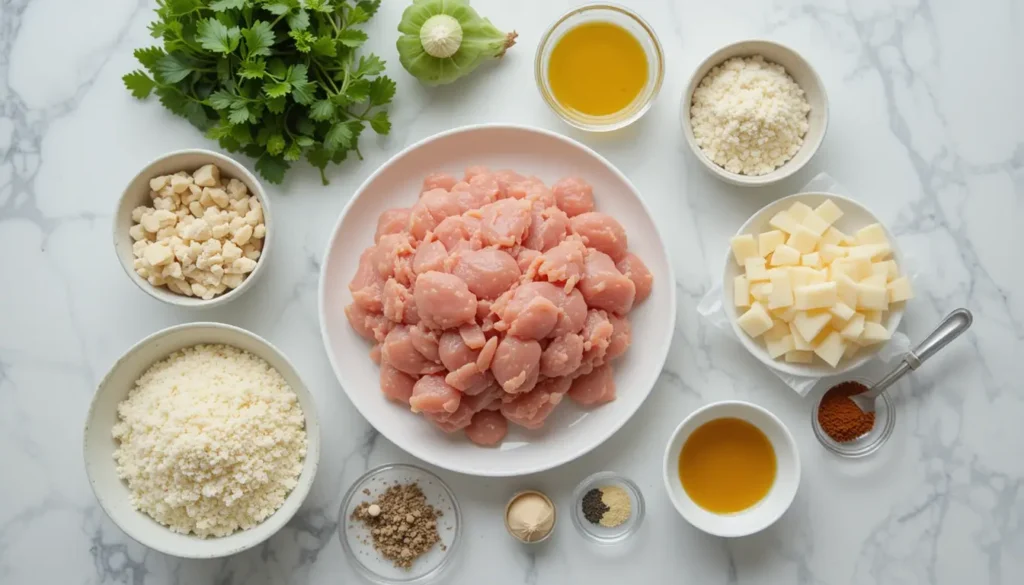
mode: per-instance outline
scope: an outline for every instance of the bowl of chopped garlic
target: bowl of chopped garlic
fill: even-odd
[[[174,151],[152,161],[133,178],[121,196],[113,222],[113,240],[116,253],[126,273],[139,288],[154,298],[172,305],[193,308],[206,308],[223,305],[247,291],[262,273],[273,235],[268,199],[259,181],[242,164],[220,153],[199,149]]]
[[[91,402],[84,429],[83,452],[88,480],[101,508],[122,531],[142,545],[175,557],[205,559],[222,557],[242,552],[267,540],[287,524],[307,497],[319,467],[320,433],[315,401],[290,360],[269,342],[248,331],[227,324],[200,322],[169,327],[140,340],[117,360],[99,384]]]
[[[824,193],[801,193],[779,199],[756,212],[736,233],[724,260],[722,308],[740,342],[754,356],[776,371],[794,376],[819,378],[849,371],[864,364],[891,338],[902,318],[906,301],[913,297],[910,280],[905,273],[904,259],[892,234],[871,211],[856,201],[839,195]]]
[[[701,62],[692,75],[680,107],[680,120],[685,138],[695,156],[705,167],[722,180],[738,186],[766,186],[787,178],[804,166],[815,154],[823,140],[828,124],[828,101],[824,85],[808,61],[793,49],[774,42],[763,40],[746,40],[728,45],[716,51]]]

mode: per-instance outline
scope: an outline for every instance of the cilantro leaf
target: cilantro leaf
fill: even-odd
[[[264,91],[267,96],[273,98],[284,96],[291,91],[291,85],[287,82],[279,82],[264,86]]]
[[[369,97],[371,89],[371,82],[364,79],[355,79],[357,80],[351,81],[345,93],[346,98],[352,103],[364,103]]]
[[[229,121],[234,125],[242,124],[248,121],[250,117],[250,111],[242,101],[240,107],[232,107],[228,116]]]
[[[314,139],[308,136],[301,135],[296,137],[295,142],[298,146],[302,147],[306,147],[310,146],[314,144]]]
[[[335,108],[333,103],[328,99],[315,101],[310,109],[309,117],[313,120],[320,121],[328,120],[334,116]]]
[[[283,182],[284,174],[291,165],[280,157],[267,154],[262,154],[256,161],[255,167],[262,177],[268,181],[275,184],[279,184]]]
[[[375,106],[384,105],[390,103],[396,91],[396,85],[394,81],[387,77],[377,77],[370,82],[369,97],[371,104]]]
[[[334,11],[334,7],[330,4],[329,0],[306,0],[305,4],[307,9],[319,12],[322,12],[330,14]]]
[[[270,55],[270,49],[273,45],[275,41],[275,36],[270,24],[264,21],[255,21],[252,26],[241,31],[241,35],[244,37],[249,56],[263,56]]]
[[[209,7],[216,12],[222,12],[231,9],[242,9],[245,4],[245,0],[217,0],[212,2]]]
[[[312,53],[315,55],[331,57],[335,57],[337,53],[336,47],[333,39],[329,37],[318,37],[311,47]]]
[[[153,71],[157,81],[163,83],[173,84],[181,81],[190,75],[194,70],[190,64],[175,54],[171,53],[162,57],[154,64]]]
[[[129,89],[134,97],[141,99],[148,97],[155,86],[155,82],[144,72],[140,70],[135,70],[123,76],[122,79],[127,89]]]
[[[261,60],[243,62],[238,74],[243,79],[259,79],[264,76],[266,65],[265,61]]]
[[[364,44],[368,38],[366,33],[357,29],[344,29],[338,33],[337,40],[347,47],[353,48],[357,48]]]
[[[288,147],[283,156],[286,161],[297,161],[301,157],[301,153],[302,149],[296,142],[292,142]]]
[[[386,111],[381,110],[381,111],[376,112],[370,120],[371,127],[378,135],[386,135],[390,132],[391,124],[388,118],[388,115]]]
[[[280,154],[284,149],[286,145],[284,137],[280,134],[277,134],[270,136],[266,143],[266,148],[268,153],[274,155]]]
[[[358,5],[356,5],[349,10],[346,16],[347,25],[350,26],[363,23],[369,20],[371,16],[365,9]]]
[[[289,27],[293,30],[304,30],[309,27],[310,21],[309,15],[304,9],[300,8],[297,12],[291,13],[286,17]]]
[[[272,99],[266,102],[266,106],[269,112],[276,114],[280,114],[284,112],[287,104],[287,98],[284,96],[280,96]]]
[[[236,102],[236,97],[229,92],[223,89],[219,89],[211,94],[207,99],[211,107],[217,110],[222,110],[230,108]]]
[[[240,32],[237,26],[229,28],[224,24],[213,18],[208,18],[198,23],[196,31],[196,39],[204,49],[217,53],[229,53],[235,50],[238,46],[240,38]]]
[[[311,51],[314,40],[314,36],[309,31],[301,30],[289,30],[289,35],[295,42],[296,49],[300,52],[307,53]]]
[[[384,62],[376,55],[372,54],[368,56],[361,56],[360,58],[354,75],[358,77],[363,77],[380,74],[384,71],[385,67]]]
[[[135,49],[133,53],[134,56],[146,69],[153,70],[156,64],[166,53],[162,48],[153,46],[155,47],[139,48]]]
[[[339,122],[332,126],[324,138],[324,147],[330,154],[342,149],[346,150],[351,148],[354,135],[350,127],[345,122]]]
[[[262,4],[262,8],[275,15],[283,15],[289,12],[297,3],[297,2],[285,0],[276,0],[272,1],[267,1]]]
[[[202,4],[202,0],[166,0],[165,4],[165,8],[168,12],[168,15],[174,17],[178,17],[186,15],[201,8]]]
[[[358,1],[357,6],[371,16],[375,14],[378,10],[381,4],[381,0],[363,0],[359,2]]]

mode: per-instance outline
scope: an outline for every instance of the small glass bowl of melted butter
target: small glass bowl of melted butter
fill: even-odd
[[[535,77],[541,95],[555,113],[570,125],[586,131],[603,132],[623,128],[641,117],[650,107],[660,90],[664,75],[664,58],[661,45],[652,27],[636,13],[624,7],[610,4],[589,4],[570,11],[559,18],[543,35],[535,55]]]

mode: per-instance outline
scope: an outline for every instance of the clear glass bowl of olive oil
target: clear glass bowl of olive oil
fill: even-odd
[[[589,4],[565,13],[545,32],[539,44],[535,58],[535,77],[541,95],[556,114],[569,124],[582,130],[601,132],[623,128],[641,117],[650,107],[660,90],[664,75],[664,58],[661,45],[652,27],[638,15],[625,7],[612,4]]]

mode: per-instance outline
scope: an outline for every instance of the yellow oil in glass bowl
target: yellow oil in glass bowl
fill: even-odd
[[[566,32],[551,51],[547,70],[549,86],[555,99],[565,108],[592,117],[609,116],[627,109],[641,93],[648,83],[649,67],[644,48],[635,36],[621,26],[610,22],[595,21],[580,24]]]
[[[715,514],[732,514],[748,509],[762,500],[769,492],[776,478],[777,462],[774,448],[766,435],[752,423],[736,418],[720,418],[705,423],[693,431],[684,444],[679,457],[678,472],[683,487],[689,497],[700,507]]]

